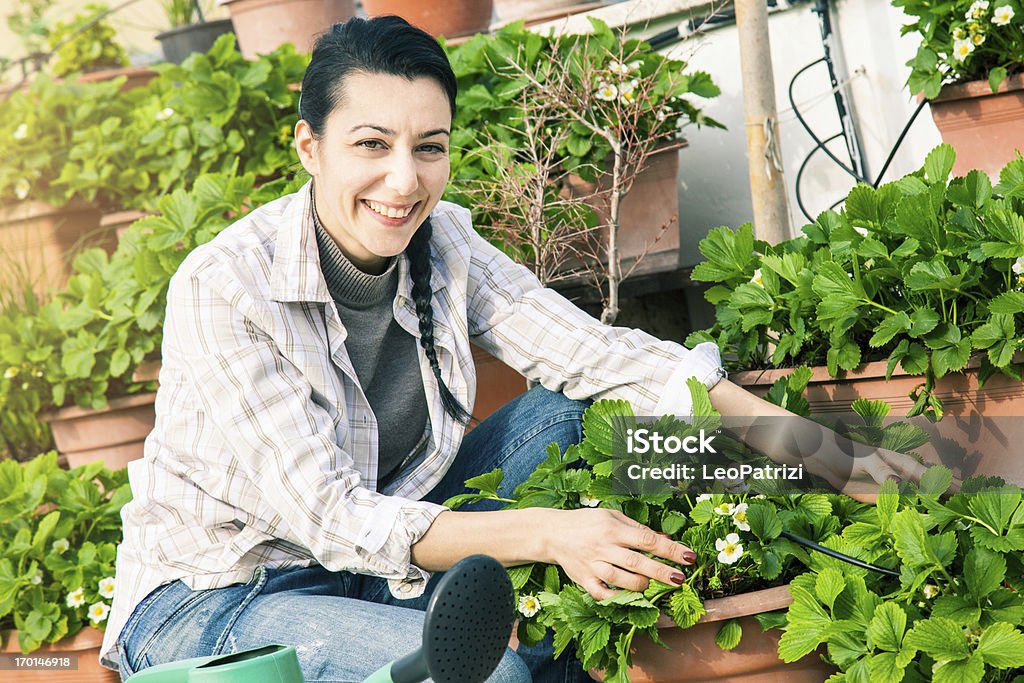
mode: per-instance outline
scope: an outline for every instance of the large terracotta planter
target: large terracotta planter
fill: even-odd
[[[354,16],[355,12],[354,0],[222,0],[231,16],[241,53],[248,59],[255,59],[258,55],[269,53],[284,43],[292,43],[301,52],[310,52],[317,37],[336,23]]]
[[[155,393],[147,393],[111,400],[105,408],[92,410],[74,406],[41,416],[50,424],[58,452],[67,458],[69,469],[101,459],[107,468],[114,470],[125,467],[128,462],[142,457],[145,439],[152,430],[155,423]]]
[[[680,236],[678,216],[678,183],[679,157],[677,148],[656,152],[649,157],[647,166],[637,176],[630,190],[621,201],[618,240],[619,253],[623,272],[628,271],[636,261],[641,259],[631,276],[673,271],[680,265]],[[567,188],[570,196],[594,196],[593,206],[597,209],[601,222],[608,223],[606,202],[600,198],[603,189],[576,176],[570,176]]]
[[[987,81],[977,81],[943,87],[937,98],[929,103],[932,115],[944,141],[955,148],[957,156],[953,171],[957,175],[965,175],[969,170],[980,169],[997,179],[1000,170],[1010,161],[1016,158],[1015,150],[1024,151],[1024,73],[1018,73],[1007,78],[1001,85],[997,93],[993,93]]]
[[[592,9],[605,3],[588,2],[585,0],[494,0],[495,20],[500,23],[506,23],[520,19],[525,20],[528,24],[532,21],[542,21],[559,18],[586,9]]]
[[[102,667],[98,661],[99,653],[103,638],[103,631],[88,626],[75,635],[44,646],[32,652],[31,658],[52,657],[57,658],[68,657],[73,660],[74,669],[40,668],[13,668],[4,670],[1,678],[6,683],[120,683],[120,678],[117,672]],[[12,658],[24,656],[18,645],[17,631],[5,631],[3,635],[3,646],[0,651],[8,664]]]
[[[83,202],[72,202],[59,209],[44,203],[35,201],[24,201],[0,209],[0,289],[19,286],[24,283],[31,283],[34,289],[40,293],[63,286],[67,280],[74,254],[84,247],[101,247],[111,251],[117,246],[114,232],[100,229],[100,210]]]
[[[207,53],[220,36],[234,30],[231,19],[222,19],[176,27],[156,35],[165,59],[169,62],[180,64],[194,52]]]
[[[663,649],[641,636],[635,639],[629,676],[632,683],[820,683],[837,671],[813,653],[793,664],[782,663],[777,653],[781,633],[775,630],[764,632],[752,615],[786,608],[793,602],[787,585],[735,596],[705,601],[706,614],[694,627],[680,630],[668,617],[662,617],[658,624],[660,637],[670,649]],[[738,618],[743,632],[740,644],[734,650],[724,651],[715,643],[715,637],[725,621]],[[602,672],[591,671],[593,680],[603,681]]]
[[[950,373],[938,380],[934,392],[943,401],[944,417],[935,424],[922,417],[909,419],[904,417],[914,404],[908,395],[924,381],[921,376],[907,374],[900,366],[896,368],[890,381],[885,380],[886,360],[866,364],[855,371],[841,373],[838,378],[831,378],[824,367],[815,367],[806,394],[813,415],[825,416],[851,415],[850,403],[857,398],[884,400],[892,406],[891,417],[916,424],[932,434],[932,441],[917,451],[929,462],[946,464],[961,478],[982,474],[999,476],[1018,484],[1024,484],[1024,458],[1019,456],[1019,444],[1024,443],[1024,401],[1024,384],[1000,374],[992,376],[980,389],[976,361],[972,361],[963,372]],[[763,396],[777,378],[790,374],[791,370],[765,370],[734,373],[729,380]]]
[[[487,31],[491,22],[493,11],[493,0],[451,0],[447,2],[439,2],[435,0],[363,0],[363,6],[368,16],[397,15],[406,19],[409,23],[422,29],[435,36],[444,36],[448,38]]]

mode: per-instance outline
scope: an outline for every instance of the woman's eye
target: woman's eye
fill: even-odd
[[[365,148],[374,150],[381,149],[385,148],[382,142],[378,140],[365,140],[356,144]]]
[[[447,151],[445,149],[442,145],[436,144],[429,144],[421,146],[421,150],[433,154],[443,154]]]

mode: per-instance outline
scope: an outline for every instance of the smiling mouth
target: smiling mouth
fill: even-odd
[[[362,200],[365,206],[375,213],[383,217],[393,219],[401,219],[405,218],[412,213],[419,202],[402,208],[391,207],[372,200]]]

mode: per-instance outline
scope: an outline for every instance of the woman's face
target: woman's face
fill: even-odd
[[[341,103],[327,116],[322,137],[315,139],[307,122],[300,120],[296,128],[296,146],[301,162],[314,179],[316,211],[322,223],[345,255],[367,273],[381,273],[387,258],[401,253],[439,200],[449,178],[449,144],[451,117],[448,98],[439,83],[425,76],[411,80],[398,76],[373,73],[354,73],[344,78]]]

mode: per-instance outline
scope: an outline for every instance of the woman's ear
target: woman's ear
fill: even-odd
[[[312,128],[306,120],[300,119],[297,123],[295,128],[294,141],[295,147],[301,163],[307,172],[314,177],[319,174],[319,168],[317,152],[318,143],[313,134]]]

